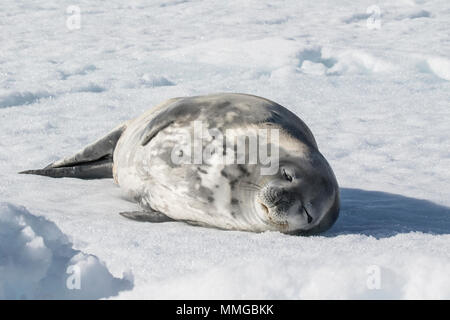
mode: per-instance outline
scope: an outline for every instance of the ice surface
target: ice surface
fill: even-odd
[[[67,9],[74,1],[25,1],[3,0],[0,15],[0,201],[1,262],[0,285],[1,297],[81,297],[158,298],[450,298],[450,134],[450,40],[449,35],[450,5],[448,1],[377,1],[380,12],[380,29],[370,27],[372,1],[282,1],[148,1],[77,1],[81,11],[80,29],[70,30],[66,27]],[[110,180],[87,181],[16,175],[19,170],[42,167],[63,156],[68,156],[120,124],[168,98],[214,92],[243,92],[264,96],[289,108],[309,125],[321,150],[333,168],[342,189],[342,212],[337,224],[324,235],[308,238],[294,237],[272,232],[257,234],[212,230],[178,223],[148,224],[126,220],[117,213],[137,209]],[[98,279],[100,286],[79,292],[60,286],[69,263],[91,266],[82,285]],[[371,287],[371,270],[379,270],[380,288]],[[134,280],[122,274],[131,271]]]

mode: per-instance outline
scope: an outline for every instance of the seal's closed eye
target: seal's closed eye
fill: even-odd
[[[293,178],[292,180],[292,176],[287,173],[285,169],[282,170],[284,178],[290,182],[292,182]]]
[[[307,216],[307,219],[309,225],[313,220],[312,216],[309,214],[305,206],[302,206],[302,208],[305,212]]]

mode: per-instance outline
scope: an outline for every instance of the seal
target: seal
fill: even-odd
[[[119,126],[103,137],[74,155],[55,162],[42,169],[24,171],[20,173],[59,177],[71,177],[85,179],[112,178],[124,191],[127,196],[138,203],[143,211],[121,212],[124,217],[139,221],[161,222],[175,220],[197,225],[222,229],[259,232],[273,230],[289,234],[306,235],[318,234],[330,228],[338,218],[340,204],[338,183],[330,166],[319,150],[313,135],[305,123],[293,113],[275,102],[254,95],[231,93],[222,93],[203,96],[185,97],[171,99],[151,109],[142,115]]]

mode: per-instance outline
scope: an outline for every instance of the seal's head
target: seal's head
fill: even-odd
[[[261,176],[257,183],[260,188],[255,194],[255,207],[260,217],[280,231],[291,234],[306,235],[313,235],[329,229],[337,219],[339,212],[339,188],[335,177],[329,165],[323,156],[318,151],[310,153],[307,159],[300,159],[290,158],[280,161],[279,169],[276,174],[268,176]]]

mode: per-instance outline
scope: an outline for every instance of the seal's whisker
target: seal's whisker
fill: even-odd
[[[243,182],[244,186],[246,184],[249,188],[250,186],[258,189],[258,190],[262,189],[262,186],[259,185],[255,183],[247,181]]]
[[[247,186],[244,185],[242,186],[241,187],[242,190],[253,191],[260,191],[261,189],[251,186],[247,185]]]

